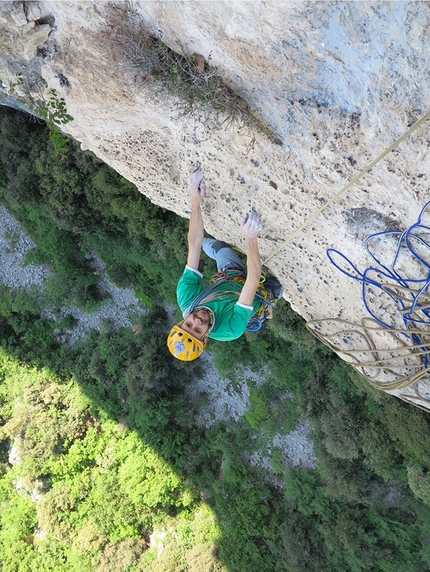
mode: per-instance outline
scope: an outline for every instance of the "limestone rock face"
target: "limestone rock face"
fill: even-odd
[[[282,279],[286,298],[306,320],[316,320],[312,327],[348,361],[373,362],[362,372],[400,397],[428,408],[426,378],[405,388],[394,388],[399,379],[423,373],[423,361],[417,354],[426,342],[424,332],[416,343],[401,334],[387,334],[386,329],[372,330],[371,323],[360,323],[368,315],[362,300],[361,285],[335,268],[326,257],[326,248],[340,249],[360,271],[374,264],[365,247],[366,235],[389,228],[403,230],[414,223],[427,200],[430,172],[428,123],[421,127],[303,228],[291,239],[291,234],[300,228],[350,180],[429,110],[430,10],[425,2],[237,1],[134,1],[134,10],[150,31],[178,53],[201,55],[221,72],[227,85],[238,93],[283,143],[235,121],[214,129],[215,117],[180,114],[176,95],[156,88],[154,78],[136,82],[136,70],[124,57],[115,41],[118,21],[113,26],[109,5],[106,1],[1,2],[0,7],[0,74],[3,96],[22,97],[22,85],[9,90],[20,71],[36,92],[56,89],[74,120],[63,129],[132,182],[154,202],[183,216],[189,216],[188,177],[198,163],[204,167],[208,190],[204,206],[205,227],[210,234],[243,248],[239,222],[241,214],[254,207],[262,216],[264,227],[259,247],[270,271]],[[405,293],[392,290],[387,294],[369,293],[377,318],[399,329],[405,328],[397,300]],[[377,239],[378,258],[389,266],[393,258],[393,235]],[[400,268],[410,279],[423,278],[423,265],[404,255]],[[319,322],[321,318],[341,319],[353,323]],[[350,349],[363,351],[352,359]],[[342,334],[328,338],[338,328]],[[389,348],[383,355],[375,350]],[[381,368],[374,362],[383,359]]]

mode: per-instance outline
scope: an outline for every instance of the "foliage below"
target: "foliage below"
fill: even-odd
[[[388,395],[377,392],[308,333],[302,321],[283,300],[276,307],[273,318],[262,331],[228,344],[210,344],[219,370],[233,375],[238,363],[267,365],[266,379],[258,386],[250,382],[250,408],[242,419],[201,429],[194,423],[199,407],[183,391],[193,376],[201,376],[199,363],[186,364],[172,359],[164,343],[169,319],[160,302],[173,300],[176,282],[185,261],[186,223],[145,200],[132,185],[72,143],[66,159],[55,157],[45,128],[3,108],[0,114],[0,198],[20,219],[37,244],[27,260],[49,263],[52,275],[41,291],[0,288],[0,548],[3,571],[16,572],[48,570],[86,572],[266,571],[275,572],[424,572],[429,570],[429,415]],[[151,306],[132,331],[106,324],[72,347],[55,342],[55,323],[40,316],[45,307],[72,301],[86,307],[99,303],[98,281],[87,252],[96,252],[105,262],[109,277],[121,285],[132,285]],[[290,466],[281,449],[273,446],[273,437],[290,432],[304,415],[311,424],[319,463],[314,471]],[[266,455],[272,469],[253,467],[248,459],[259,449]],[[63,323],[73,326],[70,315]]]
[[[68,155],[62,161],[55,157],[45,130],[40,125],[29,122],[26,116],[3,108],[0,117],[0,134],[2,142],[0,149],[0,184],[0,198],[18,218],[37,244],[36,248],[27,255],[27,262],[48,263],[55,269],[55,274],[44,289],[49,303],[56,305],[67,303],[90,308],[102,301],[97,285],[100,278],[87,254],[94,251],[104,260],[109,278],[119,286],[134,285],[143,301],[165,299],[171,302],[175,300],[175,283],[183,268],[183,254],[186,247],[186,225],[171,213],[157,207],[139,193],[134,186],[98,160],[90,153],[82,153],[77,144],[70,142]]]

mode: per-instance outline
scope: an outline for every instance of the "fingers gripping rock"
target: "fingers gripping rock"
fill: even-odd
[[[201,168],[197,168],[192,174],[190,178],[190,183],[193,184],[200,183],[203,178],[203,171]]]
[[[204,174],[202,169],[198,167],[192,174],[190,178],[190,182],[191,190],[192,194],[197,194],[204,197],[205,191],[205,185],[203,179]]]
[[[252,236],[257,236],[260,231],[261,231],[262,227],[261,221],[259,215],[255,211],[251,211],[250,213],[245,215],[242,219],[242,228],[245,234]]]

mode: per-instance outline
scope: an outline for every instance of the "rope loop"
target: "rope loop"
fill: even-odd
[[[331,263],[346,276],[360,282],[363,302],[367,312],[371,316],[370,327],[363,321],[353,327],[353,323],[340,319],[325,318],[308,322],[311,331],[325,343],[351,359],[350,363],[356,368],[378,389],[397,389],[409,385],[426,376],[430,369],[430,201],[422,209],[417,221],[404,231],[389,230],[372,234],[365,241],[366,250],[374,263],[362,272],[342,253],[334,249],[327,249],[327,255]],[[387,249],[378,253],[379,243],[394,239],[392,258],[384,259],[382,255]],[[384,332],[391,332],[392,348],[378,348]],[[394,377],[389,382],[378,380],[381,373]],[[324,325],[330,330],[337,327],[336,333],[323,333]],[[429,216],[427,225],[422,221],[425,215]],[[331,343],[329,338],[336,338],[336,344]]]

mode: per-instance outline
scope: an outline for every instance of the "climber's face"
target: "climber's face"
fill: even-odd
[[[210,326],[210,319],[209,312],[204,308],[197,308],[187,316],[180,325],[180,327],[191,335],[201,340],[205,338]]]

